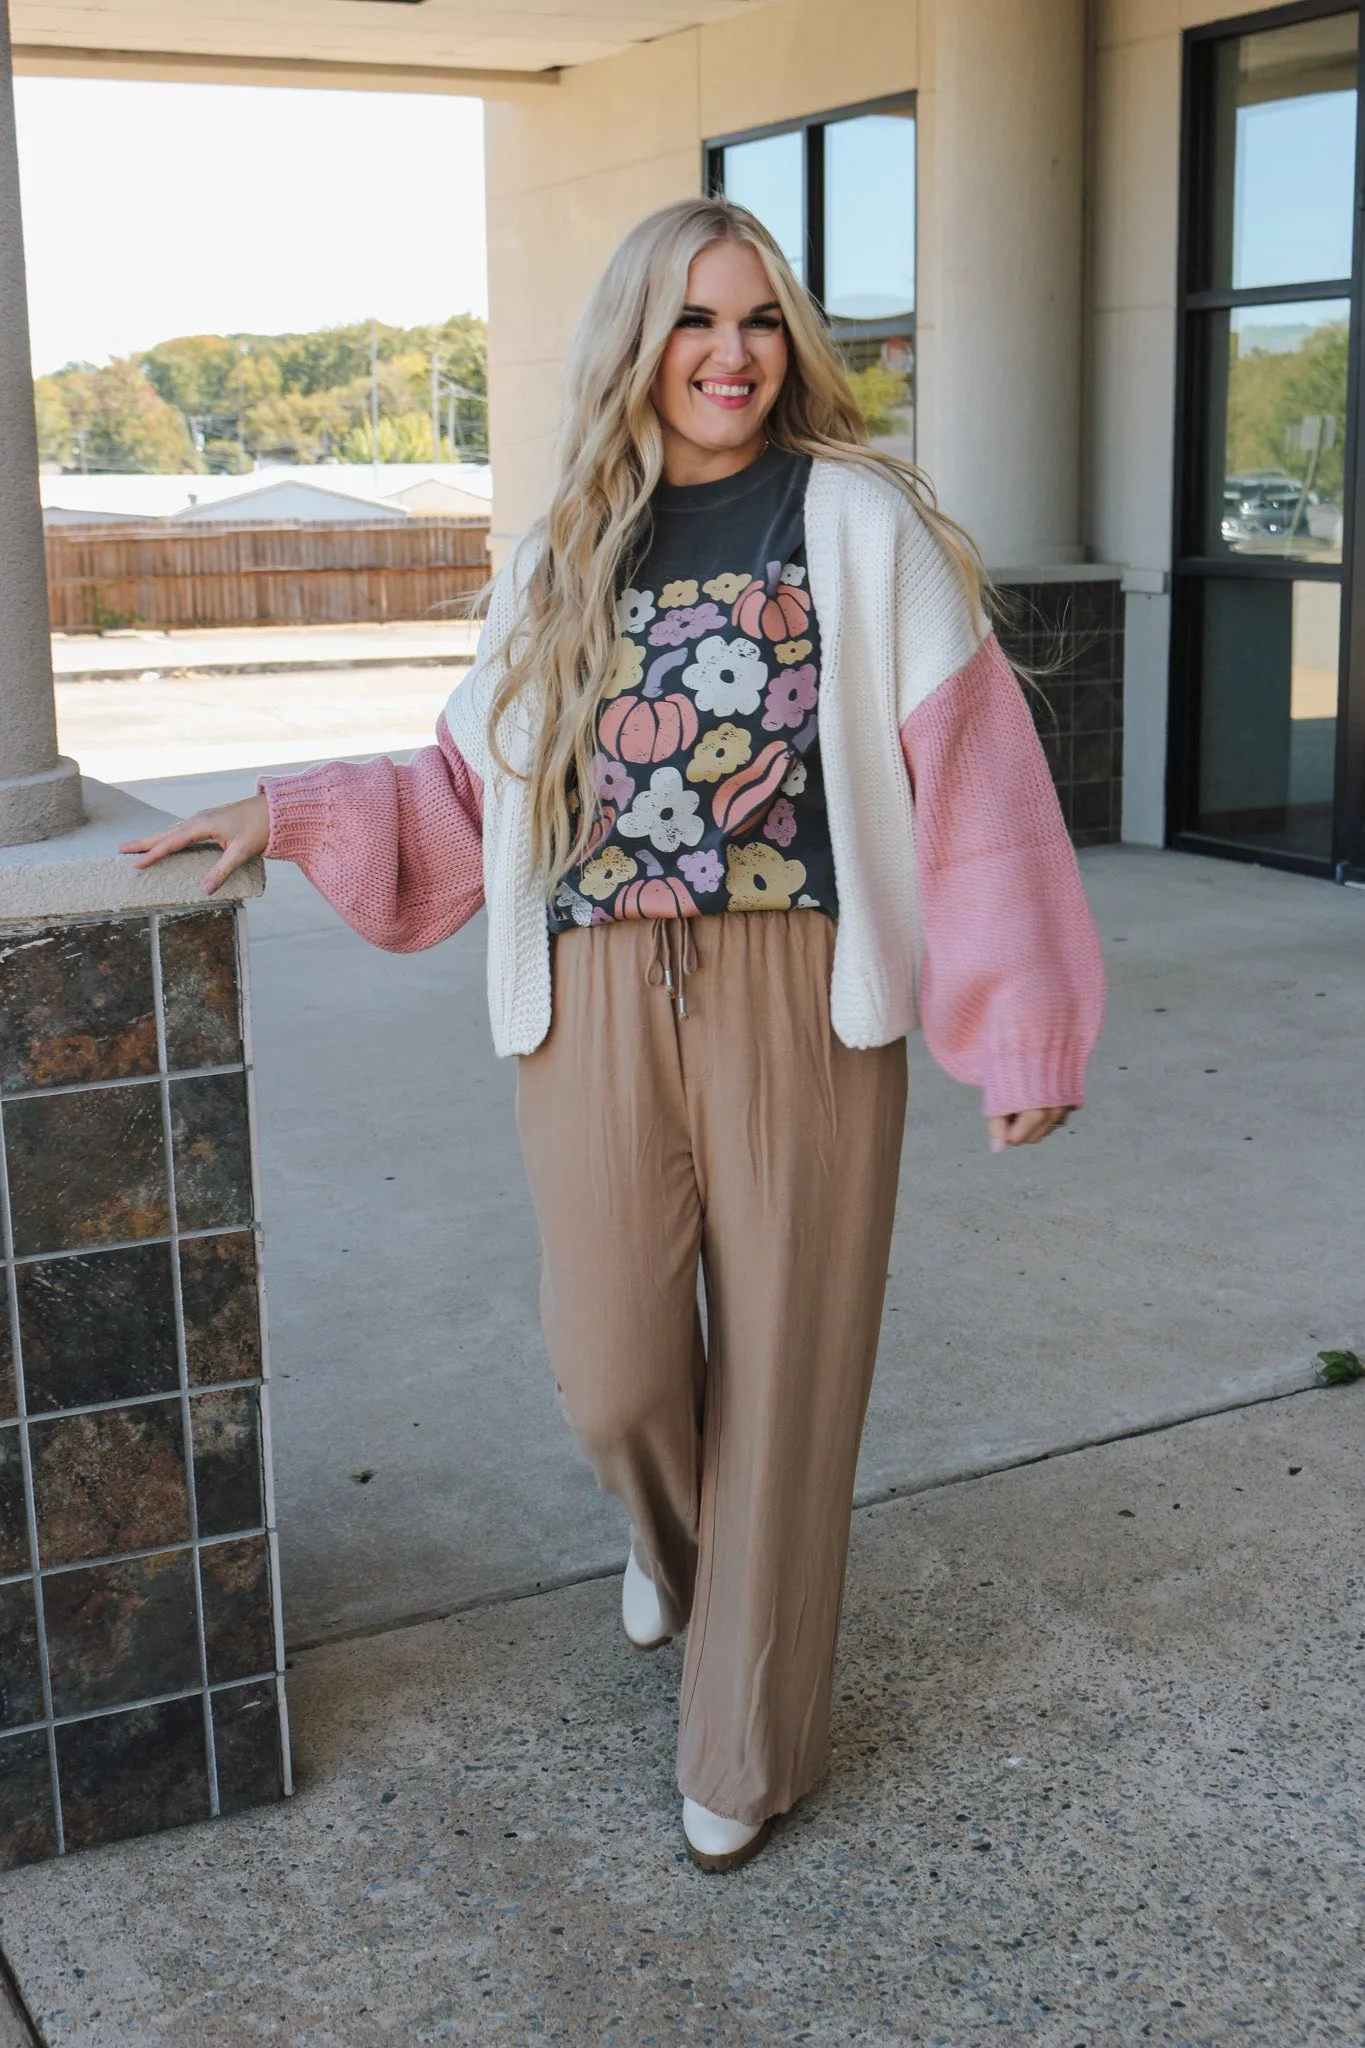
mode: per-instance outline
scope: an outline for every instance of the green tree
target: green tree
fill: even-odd
[[[161,341],[131,362],[104,370],[76,362],[35,385],[35,406],[43,408],[45,460],[74,463],[83,443],[86,466],[242,469],[254,458],[309,463],[337,457],[369,462],[371,387],[369,321],[304,334],[180,336]],[[430,375],[434,352],[442,385],[442,456],[486,457],[486,330],[484,321],[462,314],[444,322],[412,328],[378,326],[380,445],[391,460],[430,460]],[[456,448],[444,430],[454,403]],[[131,451],[128,464],[109,458],[117,447]]]
[[[218,335],[185,336],[156,345],[140,358],[140,365],[159,396],[188,416],[212,416],[221,414],[227,405],[227,383],[237,360],[237,352],[230,340]]]
[[[34,393],[40,464],[66,465],[70,460],[73,450],[71,420],[60,380],[52,375],[35,380]]]
[[[895,414],[910,403],[909,378],[905,373],[889,369],[878,361],[862,369],[849,372],[848,380],[869,435],[874,438],[893,433],[901,423]]]
[[[1234,354],[1229,367],[1227,473],[1276,468],[1304,480],[1313,452],[1302,445],[1301,428],[1306,417],[1332,415],[1336,421],[1334,445],[1320,452],[1313,489],[1323,500],[1340,505],[1344,486],[1345,425],[1348,340],[1346,322],[1329,322],[1307,334],[1298,348],[1285,350],[1253,349],[1245,355]]]
[[[123,358],[102,369],[71,372],[62,376],[62,396],[70,418],[73,436],[83,440],[85,466],[94,471],[182,473],[195,471],[199,466],[183,416],[154,390],[134,360]]]

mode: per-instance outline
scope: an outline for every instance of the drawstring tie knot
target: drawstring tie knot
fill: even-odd
[[[686,987],[688,976],[697,972],[697,957],[689,918],[657,918],[651,920],[652,929],[650,955],[645,978],[648,986],[662,986],[675,1004],[679,1020],[688,1017]],[[673,951],[672,934],[676,929],[678,933],[676,976],[672,956]]]

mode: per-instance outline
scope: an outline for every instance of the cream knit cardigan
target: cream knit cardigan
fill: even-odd
[[[918,939],[914,807],[899,732],[930,692],[972,660],[988,627],[973,612],[956,567],[909,500],[886,479],[852,462],[817,458],[812,465],[805,503],[805,538],[810,587],[821,630],[819,741],[840,907],[831,989],[831,1022],[848,1047],[865,1048],[892,1042],[915,1027]],[[533,1052],[549,1030],[551,1014],[550,950],[545,898],[533,885],[528,784],[496,766],[487,739],[490,706],[505,669],[498,656],[515,612],[517,592],[533,558],[523,548],[498,578],[474,666],[450,697],[445,714],[453,742],[484,785],[484,883],[489,922],[488,981],[493,1040],[500,1056]],[[530,764],[532,732],[520,706],[499,734],[505,758],[520,770]]]

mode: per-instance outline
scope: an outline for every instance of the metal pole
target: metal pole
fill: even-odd
[[[370,404],[372,437],[372,477],[374,492],[377,499],[379,490],[379,444],[378,440],[379,416],[378,360],[377,341],[377,322],[373,317],[370,322],[371,360],[371,400]]]
[[[431,376],[430,399],[432,446],[432,459],[435,464],[441,462],[440,437],[440,415],[439,360],[437,351],[433,349],[431,357]]]

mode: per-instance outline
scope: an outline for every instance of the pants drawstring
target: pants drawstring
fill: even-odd
[[[648,986],[663,986],[676,1007],[679,1020],[687,1017],[686,985],[688,976],[697,972],[697,957],[689,919],[658,918],[652,920],[651,950],[645,978]],[[672,960],[672,931],[680,927],[676,978]]]

